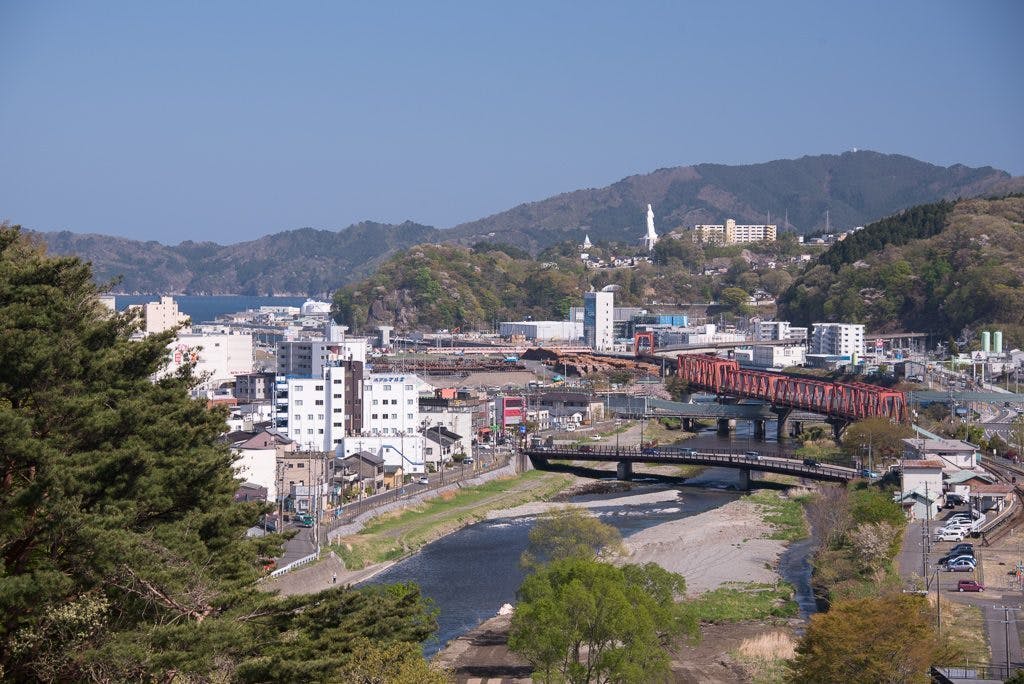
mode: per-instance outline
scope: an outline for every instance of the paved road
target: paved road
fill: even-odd
[[[1016,622],[1018,618],[1024,621],[1024,608],[1020,607],[1020,594],[1002,594],[996,587],[997,578],[981,578],[975,573],[955,573],[936,570],[936,561],[953,547],[954,543],[925,541],[922,536],[922,522],[914,522],[907,525],[898,564],[900,575],[909,587],[912,576],[922,577],[922,547],[926,545],[925,562],[929,591],[936,592],[941,601],[953,601],[979,606],[983,611],[984,627],[991,652],[991,664],[998,666],[1006,663],[1008,646],[1011,669],[1024,667],[1024,655]],[[977,579],[989,585],[992,591],[981,593],[961,593],[956,590],[957,582],[961,579]],[[1004,606],[1011,608],[1009,612],[1010,624],[1006,624]],[[986,551],[975,543],[977,553],[982,554]],[[938,526],[934,520],[931,524],[933,530]]]

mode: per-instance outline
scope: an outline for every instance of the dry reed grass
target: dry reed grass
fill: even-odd
[[[738,648],[738,655],[742,658],[748,660],[772,661],[779,660],[789,660],[795,657],[795,650],[796,642],[791,636],[783,632],[776,631],[761,634],[743,641]]]

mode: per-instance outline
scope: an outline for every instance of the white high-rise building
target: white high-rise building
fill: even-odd
[[[215,387],[220,383],[233,381],[236,375],[252,373],[254,362],[252,334],[215,334],[207,335],[179,334],[177,338],[169,344],[170,358],[168,365],[157,375],[161,377],[175,373],[185,363],[195,363],[193,373],[198,378],[203,378],[203,387]]]
[[[807,328],[791,326],[789,321],[760,321],[755,323],[754,328],[754,341],[793,340],[807,341]]]
[[[809,354],[824,354],[844,356],[862,356],[865,350],[864,341],[864,326],[860,324],[830,323],[813,323]]]
[[[367,339],[345,337],[340,340],[304,340],[280,342],[277,349],[277,374],[282,375],[321,377],[324,367],[338,362],[351,361],[365,363],[368,345]]]
[[[320,377],[295,377],[279,378],[279,385],[285,385],[285,396],[278,398],[279,433],[293,440],[304,450],[332,451],[346,435],[359,432],[362,428],[362,410],[361,399],[364,389],[363,364],[356,362],[342,365],[324,366]]]
[[[388,373],[376,374],[370,373],[364,384],[362,429],[364,434],[377,435],[412,435],[416,433],[420,425],[419,406],[419,396],[422,391],[430,391],[430,386],[414,374],[404,374]]]
[[[610,291],[599,291],[584,293],[584,337],[586,344],[596,351],[612,350],[614,339],[614,293]]]
[[[163,332],[188,321],[190,316],[179,311],[176,301],[171,296],[162,296],[158,302],[150,302],[140,305],[133,305],[128,308],[142,311],[144,322],[143,332],[147,335]]]

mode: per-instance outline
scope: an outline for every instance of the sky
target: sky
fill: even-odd
[[[299,227],[337,230],[362,220],[396,223],[407,220],[445,228],[578,188],[601,187],[630,175],[695,163],[743,164],[860,149],[903,154],[939,165],[992,166],[1024,176],[1024,1],[1006,1],[686,2],[454,2],[184,2],[0,0],[0,218],[37,230],[97,233],[175,244],[187,239],[232,243]]]

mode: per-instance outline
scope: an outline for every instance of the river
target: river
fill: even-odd
[[[535,517],[514,517],[484,521],[469,526],[423,547],[421,551],[374,577],[369,583],[417,582],[423,594],[439,609],[437,638],[424,645],[425,654],[430,658],[452,640],[494,615],[504,603],[515,604],[516,592],[525,576],[518,560],[528,544],[528,534]],[[728,468],[708,468],[700,475],[686,481],[687,488],[678,501],[590,509],[603,521],[615,526],[625,538],[638,531],[668,521],[689,517],[721,506],[743,496],[737,492],[738,472]],[[816,610],[811,586],[809,557],[814,548],[813,539],[791,544],[780,559],[779,567],[782,578],[794,585],[801,616],[805,618]],[[736,448],[749,443],[755,449],[765,441],[753,439],[751,430],[741,423],[730,437],[720,437],[711,429],[686,443],[708,447],[714,445]],[[633,492],[640,494],[665,485],[645,485],[641,474]]]

